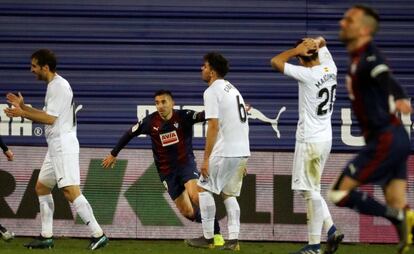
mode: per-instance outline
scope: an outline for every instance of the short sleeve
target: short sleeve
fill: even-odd
[[[284,68],[284,74],[298,81],[306,82],[308,80],[312,78],[312,73],[310,69],[302,66],[293,65],[288,63],[285,63]]]
[[[56,84],[52,84],[50,88],[48,89],[48,93],[46,97],[46,113],[53,116],[57,117],[62,113],[62,109],[64,104],[66,100],[65,95],[62,89],[59,89],[59,86]]]
[[[211,87],[204,92],[204,97],[205,115],[205,119],[218,118],[219,118],[219,99],[215,90]]]

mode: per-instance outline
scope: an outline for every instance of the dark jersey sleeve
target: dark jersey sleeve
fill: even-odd
[[[395,100],[402,99],[407,99],[408,97],[407,93],[406,92],[402,86],[394,79],[393,75],[389,72],[383,72],[376,77],[377,82],[383,87],[384,87],[388,90],[389,94],[393,95]]]
[[[396,100],[399,99],[408,98],[407,94],[401,85],[397,82],[393,76],[391,71],[388,66],[387,62],[382,54],[378,51],[376,51],[373,56],[371,56],[373,60],[369,63],[370,74],[371,78],[375,79],[381,88],[389,94],[392,94]],[[366,60],[368,61],[369,56]]]
[[[127,130],[119,140],[115,147],[112,149],[111,153],[115,158],[123,148],[135,137],[140,135],[141,134],[147,134],[149,118],[147,115],[147,117],[140,121],[139,121],[133,126]]]
[[[191,110],[185,110],[185,117],[186,121],[190,121],[193,124],[206,121],[205,120],[205,113],[203,110],[202,112],[198,112]]]
[[[7,146],[3,141],[1,137],[0,138],[0,146],[3,151],[4,152],[8,151],[8,147]]]

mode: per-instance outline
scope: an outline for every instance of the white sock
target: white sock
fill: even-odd
[[[234,197],[228,197],[228,198],[224,200],[225,208],[226,206],[228,224],[229,240],[238,239],[239,234],[240,230],[240,208],[237,199]]]
[[[93,237],[98,237],[102,236],[103,232],[103,231],[97,222],[94,216],[93,211],[89,203],[83,195],[82,194],[76,198],[73,202],[73,204],[75,208],[77,213],[81,218],[83,221],[89,228]]]
[[[215,203],[213,196],[210,192],[206,191],[199,193],[199,202],[200,210],[202,221],[203,234],[206,239],[210,239],[214,237],[214,220],[216,212],[216,208]]]
[[[322,198],[319,192],[313,191],[306,191],[305,196],[306,201],[307,205],[307,216],[308,220],[307,224],[308,226],[308,230],[309,244],[320,244],[321,238],[321,233],[323,224],[322,203]]]
[[[329,209],[326,202],[322,196],[321,202],[322,200],[322,205],[323,223],[323,228],[326,233],[327,233],[332,226],[333,225],[334,225]]]
[[[38,196],[41,219],[42,228],[41,235],[46,238],[48,238],[53,236],[53,221],[54,207],[54,203],[52,194],[47,194],[49,195],[44,195]]]

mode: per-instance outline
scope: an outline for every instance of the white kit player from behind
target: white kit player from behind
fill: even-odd
[[[66,80],[56,73],[56,58],[54,53],[47,49],[42,49],[33,53],[31,57],[31,71],[38,80],[46,81],[47,87],[45,99],[45,105],[43,110],[34,108],[24,103],[23,97],[19,92],[18,95],[11,93],[7,94],[7,100],[13,107],[4,109],[7,116],[12,117],[21,117],[29,119],[36,122],[45,124],[45,135],[48,146],[48,150],[39,174],[35,189],[39,199],[40,214],[42,226],[41,234],[31,242],[24,246],[28,248],[50,248],[54,247],[53,234],[53,222],[54,204],[51,192],[56,184],[63,191],[65,198],[73,204],[77,213],[89,228],[92,236],[88,249],[94,250],[103,247],[107,244],[108,239],[95,219],[91,206],[81,192],[80,187],[79,154],[79,144],[76,132],[76,119],[74,106],[73,93],[69,84]]]
[[[327,233],[327,243],[323,254],[330,254],[335,252],[344,236],[334,225],[327,205],[320,193],[320,181],[324,166],[331,150],[332,140],[331,116],[335,99],[337,82],[337,68],[330,53],[327,48],[325,38],[320,37],[316,38],[306,38],[297,42],[294,48],[284,51],[271,59],[272,67],[284,74],[298,81],[299,89],[299,117],[296,134],[296,141],[292,177],[292,190],[299,192],[306,199],[308,226],[308,239],[309,243],[294,254],[320,253],[320,244],[322,227]],[[288,60],[294,57],[298,58],[301,66],[289,64]]]
[[[240,195],[242,181],[246,171],[247,160],[250,155],[249,140],[249,127],[243,97],[233,85],[224,78],[228,71],[228,62],[221,54],[214,52],[204,55],[204,64],[202,68],[202,78],[209,86],[204,93],[205,117],[208,121],[208,125],[203,164],[201,168],[201,175],[198,184],[202,189],[199,194],[199,201],[202,220],[203,236],[185,241],[190,246],[200,248],[213,248],[214,222],[216,207],[213,193],[219,195],[223,198],[227,214],[228,229],[229,235],[224,245],[219,249],[228,250],[240,250],[238,239],[240,230],[240,208],[236,198]]]

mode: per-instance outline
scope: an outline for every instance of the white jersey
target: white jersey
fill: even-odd
[[[71,153],[79,153],[79,144],[76,135],[76,120],[74,112],[73,93],[69,83],[62,77],[56,74],[52,81],[48,83],[45,99],[45,105],[43,109],[47,114],[57,117],[53,125],[45,125],[45,136],[48,143],[51,156],[55,156],[55,152],[59,153],[62,152],[66,154]]]
[[[249,139],[249,129],[247,115],[245,109],[245,104],[243,98],[237,89],[229,82],[221,79],[215,81],[205,90],[204,95],[205,117],[207,119],[215,118],[218,119],[219,127],[218,135],[211,156],[238,157],[250,156]]]
[[[298,66],[287,63],[284,66],[284,74],[297,80],[299,85],[299,120],[297,125],[296,140],[300,142],[319,142],[332,140],[331,116],[336,95],[337,77],[337,68],[330,53],[326,47],[319,48],[319,57],[320,65],[309,67]]]

